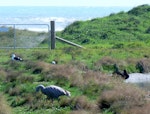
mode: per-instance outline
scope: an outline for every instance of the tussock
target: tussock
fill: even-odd
[[[100,109],[108,109],[110,108],[111,110],[121,114],[122,112],[122,110],[128,110],[132,108],[143,106],[145,102],[145,91],[143,91],[140,89],[134,86],[128,85],[122,83],[121,85],[117,84],[112,90],[104,91],[100,97],[100,100],[98,102]]]
[[[73,104],[75,104],[73,108],[75,109],[73,110],[84,110],[82,109],[87,110],[92,110],[90,111],[94,110],[98,109],[97,108],[95,104],[89,101],[87,97],[85,96],[78,96],[80,97],[76,97],[74,100],[75,103]]]
[[[149,73],[150,71],[150,58],[144,58],[140,60],[139,60],[136,65],[136,66],[140,73]]]

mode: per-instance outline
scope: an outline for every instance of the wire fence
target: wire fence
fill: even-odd
[[[50,28],[48,24],[0,24],[0,48],[31,48],[50,48],[50,34],[49,30]],[[47,39],[48,39],[47,42],[48,40],[47,44],[43,44],[42,46],[42,42],[45,42],[43,41]]]

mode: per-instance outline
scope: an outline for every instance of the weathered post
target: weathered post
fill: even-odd
[[[55,21],[51,21],[50,23],[51,27],[51,49],[55,49]]]
[[[16,31],[15,24],[13,25],[14,27],[13,26],[14,31],[14,50],[16,47]]]

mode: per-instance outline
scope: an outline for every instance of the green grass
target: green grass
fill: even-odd
[[[0,49],[0,93],[2,93],[2,101],[5,105],[0,102],[0,111],[2,110],[6,112],[6,114],[12,109],[12,114],[38,114],[42,113],[47,114],[51,113],[54,114],[85,114],[89,113],[100,114],[130,113],[136,114],[141,111],[144,114],[149,110],[150,102],[145,99],[146,93],[149,88],[149,84],[141,85],[142,89],[137,86],[129,84],[125,84],[122,79],[110,76],[114,70],[114,64],[117,64],[121,70],[126,69],[129,73],[136,72],[141,72],[141,68],[146,72],[150,72],[150,59],[149,20],[149,12],[143,14],[139,9],[143,10],[144,7],[146,11],[150,7],[147,5],[141,6],[126,13],[122,12],[102,18],[98,18],[83,22],[84,21],[77,21],[70,25],[63,31],[57,33],[57,35],[82,45],[86,48],[84,49],[78,48],[56,41],[56,50],[44,49]],[[69,98],[65,97],[61,97],[59,103],[56,99],[53,103],[49,100],[41,93],[36,93],[35,89],[38,84],[42,84],[46,86],[51,84],[60,86],[70,91],[72,96]],[[14,53],[22,57],[25,61],[19,62],[11,61],[11,54]],[[47,33],[36,33],[25,31],[28,35],[41,36]],[[39,46],[41,47],[47,45],[47,37]],[[53,65],[50,63],[54,60],[58,61],[58,65]],[[2,38],[10,37],[10,35],[0,34]],[[17,34],[21,35],[24,31],[17,31]],[[8,44],[9,40],[5,39],[4,43]]]
[[[91,20],[83,21],[77,21],[73,23],[64,29],[62,32],[58,33],[58,37],[59,36],[66,39],[83,45],[96,44],[98,45],[102,43],[103,42],[108,42],[112,41],[113,45],[114,44],[118,42],[122,42],[123,44],[127,42],[133,42],[138,41],[143,42],[141,41],[147,42],[145,41],[149,42],[149,36],[150,38],[149,31],[149,20],[150,18],[149,5],[142,5],[135,8],[134,8],[127,12],[122,12],[115,14],[110,15],[102,18],[96,18]],[[142,11],[139,10],[143,9],[142,10]]]
[[[120,66],[121,69],[127,68],[126,69],[131,72],[135,72],[139,70],[136,67],[136,63],[142,58],[146,55],[150,54],[150,52],[145,53],[141,50],[136,50],[129,48],[116,48],[118,49],[105,48],[101,49],[96,47],[95,49],[82,49],[76,48],[68,47],[62,50],[58,49],[54,50],[42,49],[30,49],[26,50],[22,49],[10,50],[1,50],[0,68],[1,76],[1,87],[0,91],[7,97],[7,101],[12,108],[14,114],[17,113],[29,113],[33,114],[44,113],[52,113],[56,114],[63,113],[70,113],[75,108],[73,108],[78,101],[83,105],[82,108],[86,111],[88,106],[92,109],[88,102],[97,102],[98,98],[104,91],[108,91],[112,89],[115,85],[112,83],[114,79],[109,80],[107,76],[106,77],[107,82],[97,82],[96,77],[106,75],[112,72],[113,72],[113,64],[116,63]],[[49,85],[54,84],[59,85],[68,90],[73,94],[70,100],[66,101],[67,102],[65,107],[63,107],[64,101],[61,101],[63,104],[59,104],[58,102],[54,102],[54,106],[50,103],[46,102],[45,96],[41,94],[39,95],[35,93],[35,87],[39,84]],[[22,56],[26,60],[22,62],[12,62],[10,59],[10,54],[14,52]],[[49,62],[57,57],[58,65],[54,66]],[[79,100],[77,97],[82,97],[80,96],[85,96],[88,100],[84,102]],[[111,110],[107,109],[108,110],[101,113],[108,114],[113,112],[112,108]],[[99,72],[104,74],[98,75],[95,70]],[[40,72],[33,72],[40,69]],[[103,81],[103,78],[99,80]],[[109,82],[111,84],[106,84]],[[127,62],[130,60],[130,63]],[[116,84],[119,82],[115,82]],[[70,105],[66,105],[69,103]]]

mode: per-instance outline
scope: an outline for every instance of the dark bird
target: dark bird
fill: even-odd
[[[115,71],[112,73],[119,75],[124,79],[128,79],[129,77],[129,75],[126,70],[123,70],[123,72],[120,72],[116,64],[114,66]]]
[[[67,96],[71,96],[70,92],[58,86],[52,85],[45,87],[43,86],[45,85],[38,85],[36,88],[36,92],[40,91],[40,89],[42,93],[47,96],[48,99],[53,99],[51,100],[56,99],[57,99],[61,96],[66,95]]]
[[[23,61],[23,59],[21,57],[17,56],[14,54],[12,54],[11,59],[14,61]]]

